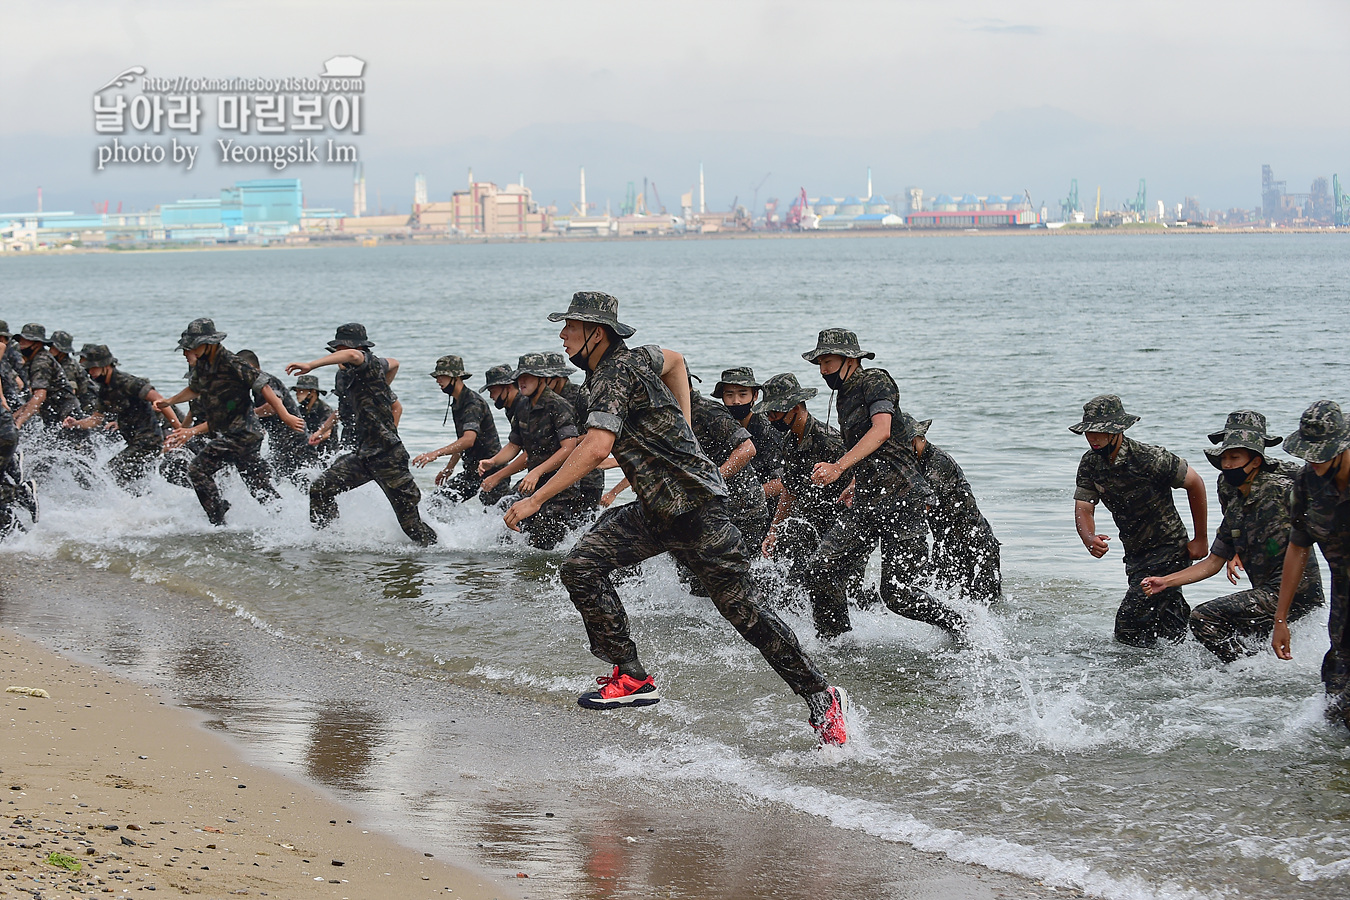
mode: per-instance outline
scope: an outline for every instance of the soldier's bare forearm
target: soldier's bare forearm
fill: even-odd
[[[613,433],[597,428],[591,428],[567,458],[560,469],[543,485],[537,489],[533,496],[540,503],[545,502],[578,482],[597,467],[611,452],[615,437]]]

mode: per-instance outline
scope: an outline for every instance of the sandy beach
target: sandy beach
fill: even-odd
[[[0,745],[5,806],[0,821],[0,896],[152,892],[167,896],[374,897],[505,897],[511,895],[482,877],[448,865],[369,830],[345,808],[303,784],[243,761],[233,746],[202,728],[200,716],[174,707],[158,693],[60,657],[6,630],[0,632],[0,680],[7,686],[46,691],[48,698],[10,691],[3,694],[3,734]]]
[[[503,691],[420,683],[270,636],[204,598],[75,561],[2,555],[0,564],[0,682],[48,691],[50,698],[4,693],[5,733],[0,768],[6,811],[0,819],[0,896],[120,894],[365,898],[467,897],[471,898],[772,897],[1020,898],[1080,895],[834,826],[819,818],[692,782],[673,794],[621,777],[593,789],[576,760],[605,743],[642,753],[642,738],[618,718],[578,716],[573,708],[524,700]],[[341,712],[325,724],[296,732],[297,698]],[[380,727],[363,725],[366,703],[399,711]],[[48,862],[54,852],[80,863],[77,873]],[[432,757],[427,736],[455,732]]]

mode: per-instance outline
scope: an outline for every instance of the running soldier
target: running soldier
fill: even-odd
[[[991,603],[1001,598],[1000,542],[995,538],[992,528],[979,509],[969,484],[959,464],[945,451],[927,441],[926,435],[932,420],[917,421],[907,413],[902,413],[902,429],[910,438],[918,463],[918,469],[927,480],[934,493],[927,510],[927,520],[933,538],[932,567],[938,582],[958,589],[976,602]]]
[[[1096,532],[1095,507],[1099,501],[1110,510],[1120,535],[1129,587],[1116,613],[1114,633],[1116,641],[1138,647],[1152,646],[1159,638],[1176,643],[1185,639],[1190,609],[1179,588],[1169,588],[1149,597],[1141,586],[1145,577],[1169,575],[1186,569],[1192,560],[1207,556],[1206,527],[1207,503],[1203,479],[1185,460],[1160,447],[1143,444],[1125,437],[1123,432],[1140,419],[1126,412],[1118,395],[1100,395],[1085,403],[1082,421],[1069,427],[1070,432],[1084,435],[1091,448],[1080,460],[1074,494],[1076,531],[1089,553],[1099,559],[1109,551],[1109,536]],[[1196,537],[1188,538],[1171,493],[1177,488],[1186,490]]]
[[[514,419],[508,442],[496,455],[480,464],[486,471],[500,466],[483,480],[483,490],[490,491],[514,474],[528,468],[528,473],[518,484],[518,492],[526,497],[536,492],[540,483],[559,468],[577,445],[578,437],[573,406],[545,386],[552,369],[543,353],[528,353],[520,357],[516,373],[516,385],[525,405]],[[520,522],[520,529],[528,534],[530,544],[538,549],[551,550],[562,540],[567,529],[578,524],[589,510],[585,508],[578,488],[574,485],[555,494],[531,517]]]
[[[502,448],[491,409],[481,395],[466,386],[465,381],[474,376],[465,370],[462,358],[453,354],[439,357],[431,375],[448,398],[447,417],[453,416],[456,440],[437,450],[421,454],[412,460],[413,465],[423,467],[437,459],[448,456],[450,460],[435,477],[437,488],[432,501],[458,504],[481,493],[483,480],[479,473],[479,463],[494,456]],[[462,466],[458,475],[452,475],[457,463]]]
[[[304,480],[297,474],[309,457],[306,429],[295,430],[273,415],[269,406],[259,390],[254,389],[253,400],[258,417],[267,439],[267,459],[277,476],[299,484]],[[298,419],[304,420],[304,415],[296,399],[279,378],[261,369],[259,358],[253,350],[243,349],[235,355],[258,370],[274,395],[278,397],[289,414]]]
[[[29,419],[37,413],[48,429],[56,429],[65,418],[78,413],[78,405],[70,384],[61,366],[47,349],[48,341],[44,327],[40,324],[31,323],[24,326],[18,335],[18,343],[25,367],[21,375],[30,393],[29,398],[25,405],[14,413],[15,426],[22,429]]]
[[[1307,462],[1293,484],[1291,523],[1271,641],[1278,657],[1287,660],[1292,658],[1288,619],[1314,542],[1319,546],[1331,572],[1331,605],[1328,624],[1330,647],[1323,659],[1321,677],[1330,700],[1328,717],[1350,727],[1350,428],[1338,404],[1326,399],[1312,404],[1302,415],[1298,430],[1284,441],[1285,451]]]
[[[1290,529],[1292,479],[1280,473],[1275,461],[1266,459],[1269,447],[1279,445],[1280,438],[1267,436],[1264,416],[1250,411],[1239,411],[1251,428],[1229,428],[1220,446],[1204,451],[1212,464],[1221,470],[1221,478],[1233,491],[1207,558],[1172,575],[1147,577],[1142,585],[1147,596],[1211,577],[1240,556],[1251,583],[1251,589],[1206,602],[1190,612],[1190,628],[1196,639],[1226,663],[1255,653],[1258,645],[1271,637]],[[1293,621],[1301,618],[1325,603],[1319,570],[1314,559],[1308,558],[1286,619]],[[1229,574],[1230,582],[1238,583],[1234,573]]]
[[[305,424],[307,437],[301,455],[304,467],[311,467],[319,463],[326,463],[336,452],[337,440],[333,439],[330,430],[325,430],[336,413],[321,397],[329,392],[321,388],[318,378],[312,375],[303,375],[296,379],[296,384],[291,388]]]
[[[204,420],[190,428],[177,429],[165,439],[165,450],[173,450],[186,444],[197,434],[210,434],[210,438],[188,465],[187,476],[210,523],[222,526],[230,504],[221,497],[214,475],[227,465],[235,466],[254,499],[265,505],[281,499],[272,482],[270,469],[259,453],[264,435],[252,402],[254,391],[259,391],[278,417],[296,431],[304,430],[304,421],[291,415],[260,372],[221,345],[227,334],[217,331],[211,318],[193,320],[182,333],[178,346],[191,367],[189,384],[172,398],[155,401],[154,407],[164,414],[177,403],[199,399],[198,410]]]
[[[783,435],[772,427],[764,412],[755,410],[763,386],[756,381],[752,367],[742,366],[724,370],[711,395],[722,401],[731,415],[750,435],[756,450],[752,465],[762,485],[768,507],[776,505],[782,486],[781,480],[784,464]]]
[[[546,363],[555,373],[549,378],[549,388],[573,405],[579,436],[583,438],[587,430],[586,423],[588,416],[586,395],[581,385],[571,382],[569,376],[575,370],[569,367],[563,353],[551,352],[545,354]],[[588,510],[593,510],[600,506],[605,492],[605,477],[603,469],[597,469],[584,477],[578,486],[583,507]]]
[[[94,411],[97,401],[98,393],[89,375],[79,363],[74,350],[72,337],[67,331],[59,330],[52,333],[49,351],[61,366],[71,387],[82,414],[87,415]]]
[[[26,399],[26,389],[23,378],[26,367],[17,344],[9,330],[7,322],[0,320],[0,389],[10,406],[11,412],[22,406]]]
[[[413,542],[425,547],[438,541],[437,533],[422,520],[417,507],[422,495],[409,469],[409,457],[398,433],[394,407],[395,399],[390,386],[400,366],[397,360],[373,355],[364,325],[350,322],[337,328],[334,340],[328,343],[329,354],[306,363],[293,362],[286,367],[287,374],[302,375],[320,367],[336,364],[347,385],[342,402],[351,404],[356,449],[340,456],[310,486],[310,521],[318,528],[325,527],[338,517],[337,495],[374,480],[391,504],[402,530]]]
[[[807,409],[806,401],[817,396],[816,388],[802,388],[794,375],[785,372],[767,380],[763,385],[763,411],[773,429],[782,434],[783,472],[773,520],[761,548],[764,557],[783,559],[788,562],[787,581],[790,586],[804,591],[808,589],[808,564],[819,548],[822,540],[838,522],[844,507],[840,500],[842,489],[838,484],[823,486],[814,483],[811,478],[816,463],[835,461],[844,455],[843,441],[837,430],[817,420]],[[844,576],[846,594],[859,598],[866,561],[863,557]]]
[[[838,393],[837,408],[845,453],[837,461],[816,463],[811,480],[819,486],[833,485],[848,471],[853,480],[843,493],[848,507],[825,538],[809,566],[813,609],[817,631],[825,639],[851,630],[846,591],[846,577],[880,542],[882,558],[880,597],[893,613],[956,633],[965,629],[964,617],[916,585],[927,558],[927,531],[923,511],[932,494],[902,428],[898,386],[884,369],[863,367],[860,360],[876,358],[874,353],[861,350],[855,333],[838,328],[821,330],[816,348],[801,355],[818,366],[824,382]]]
[[[667,551],[689,566],[710,590],[717,609],[763,656],[794,692],[806,699],[811,723],[824,743],[844,744],[846,692],[830,686],[799,644],[793,631],[770,611],[761,607],[749,573],[751,555],[726,513],[726,486],[715,465],[701,451],[689,423],[688,377],[681,354],[653,346],[630,349],[624,341],[635,330],[617,320],[618,300],[600,292],[577,292],[566,312],[550,314],[550,321],[565,321],[561,336],[572,363],[587,372],[589,431],[580,446],[546,484],[511,507],[504,520],[514,528],[613,454],[636,492],[638,501],[607,510],[573,548],[560,568],[560,577],[585,624],[592,654],[614,667],[611,676],[598,678],[599,690],[583,693],[578,702],[589,709],[649,705],[660,700],[655,682],[642,665],[629,631],[627,615],[609,576],[614,571]]]
[[[119,486],[134,493],[140,492],[134,489],[162,456],[164,433],[155,404],[164,398],[147,379],[133,376],[117,368],[118,362],[106,345],[85,344],[80,353],[80,363],[97,391],[95,405],[89,416],[82,418],[69,417],[62,422],[65,428],[87,430],[101,429],[109,421],[114,422],[126,445],[108,460],[107,466]],[[169,406],[162,414],[175,430],[183,428],[173,408]]]

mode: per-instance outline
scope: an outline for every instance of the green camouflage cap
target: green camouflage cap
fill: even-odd
[[[574,293],[567,312],[556,312],[549,315],[548,320],[555,322],[570,320],[607,325],[621,338],[627,338],[635,334],[635,329],[618,321],[618,300],[609,294],[595,291],[581,291]]]
[[[485,388],[489,388],[493,386],[501,386],[512,385],[514,382],[514,371],[511,366],[503,364],[491,367],[485,372]]]
[[[1250,410],[1237,410],[1228,415],[1223,429],[1209,434],[1208,438],[1213,445],[1223,442],[1228,432],[1235,430],[1255,431],[1264,434],[1267,429],[1267,421],[1264,415]],[[1266,447],[1278,446],[1283,439],[1277,436],[1266,436]]]
[[[348,323],[337,327],[334,339],[327,344],[328,350],[333,351],[341,349],[362,349],[371,347],[375,344],[368,340],[365,326],[359,323]]]
[[[551,352],[544,354],[548,364],[552,369],[551,377],[561,377],[565,378],[577,370],[569,365],[565,356],[559,352]]]
[[[74,354],[73,342],[73,338],[71,334],[63,330],[57,330],[52,333],[50,344],[62,353],[68,355]]]
[[[1094,397],[1084,405],[1083,421],[1068,427],[1074,434],[1083,434],[1087,432],[1115,434],[1122,433],[1138,421],[1141,417],[1125,413],[1121,399],[1113,393]]]
[[[1228,431],[1218,446],[1204,449],[1204,453],[1212,465],[1217,469],[1222,470],[1221,457],[1225,450],[1232,449],[1244,449],[1261,457],[1266,458],[1268,447],[1274,446],[1268,442],[1269,439],[1264,430],[1244,429],[1239,428]]]
[[[747,366],[728,368],[722,372],[721,379],[715,385],[712,391],[712,397],[719,399],[723,397],[724,386],[734,386],[745,387],[757,390],[763,387],[755,378],[752,368]]]
[[[21,329],[18,336],[23,339],[35,342],[46,344],[50,343],[46,336],[46,331],[43,325],[35,323],[30,323],[24,325]]]
[[[217,331],[212,319],[204,317],[193,320],[182,333],[177,346],[178,350],[186,350],[193,349],[204,344],[220,344],[226,336],[226,333]]]
[[[465,372],[462,358],[456,355],[446,355],[438,358],[433,372],[429,373],[432,377],[443,376],[456,377],[466,379],[473,377],[470,373]]]
[[[546,354],[541,352],[533,352],[520,355],[513,379],[517,379],[523,374],[546,378],[552,377],[553,371]]]
[[[816,349],[802,354],[802,358],[809,362],[815,363],[822,355],[835,355],[855,359],[860,358],[875,359],[875,352],[861,351],[856,334],[852,331],[840,328],[828,328],[819,332]]]
[[[117,360],[106,345],[86,343],[79,352],[81,366],[87,370],[90,369],[117,365]]]
[[[8,323],[4,320],[0,320],[0,336],[7,339],[12,336],[9,330]]]
[[[764,412],[787,412],[793,410],[798,405],[816,396],[818,392],[816,388],[802,388],[794,374],[783,373],[774,376],[763,383],[761,406]]]
[[[917,437],[925,437],[933,420],[918,421],[911,414],[901,411],[900,418],[902,440],[911,441]]]
[[[1350,446],[1350,425],[1346,421],[1339,405],[1332,400],[1319,400],[1311,405],[1302,415],[1298,430],[1285,439],[1283,446],[1285,451],[1310,463],[1322,463],[1329,462]]]
[[[321,389],[319,380],[316,375],[309,374],[297,376],[296,384],[290,389],[294,392],[307,391],[314,391],[321,395],[325,395],[329,392]]]

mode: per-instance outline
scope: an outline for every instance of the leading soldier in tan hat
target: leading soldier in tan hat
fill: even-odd
[[[1097,533],[1094,510],[1099,501],[1111,511],[1120,536],[1129,586],[1117,612],[1114,633],[1117,641],[1136,646],[1152,646],[1158,638],[1180,643],[1185,637],[1190,609],[1179,588],[1170,588],[1153,595],[1145,594],[1142,584],[1145,577],[1169,575],[1187,568],[1192,560],[1207,556],[1206,524],[1207,502],[1203,479],[1186,461],[1161,447],[1143,444],[1123,436],[1140,417],[1125,413],[1120,397],[1108,394],[1095,397],[1085,404],[1082,421],[1068,427],[1072,433],[1085,435],[1090,447],[1079,463],[1074,494],[1076,531],[1088,551],[1098,559],[1109,551],[1109,536]],[[1178,513],[1171,491],[1184,488],[1189,501],[1196,536],[1190,539]]]
[[[1291,659],[1288,621],[1303,570],[1315,543],[1319,546],[1331,572],[1331,606],[1328,623],[1330,647],[1322,662],[1321,676],[1331,700],[1328,715],[1350,727],[1350,426],[1337,402],[1321,399],[1304,411],[1298,430],[1285,440],[1283,449],[1307,462],[1294,482],[1292,501],[1292,521],[1271,642],[1279,658]]]
[[[1145,577],[1142,587],[1147,595],[1157,594],[1169,588],[1194,583],[1218,573],[1232,560],[1241,559],[1252,588],[1200,604],[1190,614],[1190,628],[1196,639],[1227,663],[1254,653],[1272,634],[1290,531],[1292,478],[1282,474],[1276,461],[1269,459],[1270,448],[1279,444],[1281,438],[1267,435],[1264,415],[1244,409],[1231,414],[1219,446],[1205,450],[1207,459],[1221,472],[1221,480],[1232,492],[1208,556],[1186,569],[1170,575]],[[1292,606],[1284,618],[1298,620],[1325,603],[1317,562],[1310,558],[1302,570]]]

